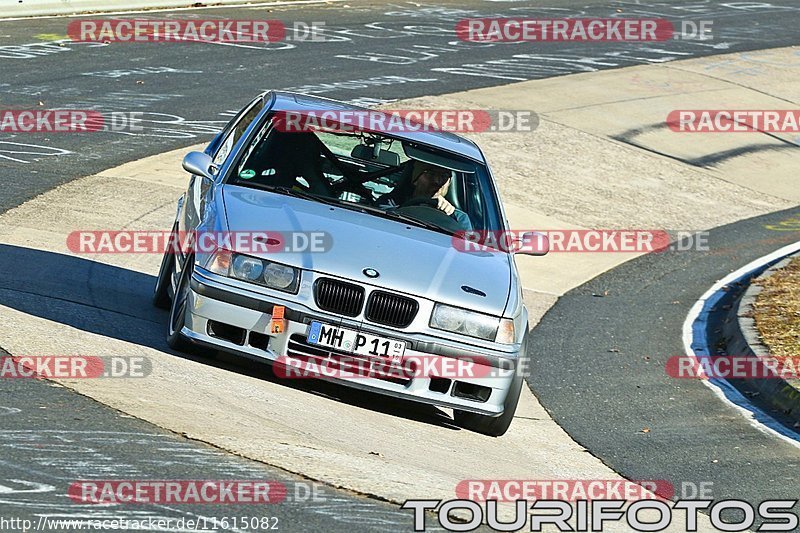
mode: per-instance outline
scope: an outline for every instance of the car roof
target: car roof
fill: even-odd
[[[331,99],[286,91],[266,91],[264,95],[265,100],[272,99],[267,104],[272,111],[368,111],[388,118],[391,115],[378,110],[366,108]],[[419,131],[397,132],[393,131],[388,133],[391,137],[404,141],[423,144],[445,150],[457,155],[480,162],[485,164],[485,159],[481,151],[475,143],[463,137],[444,131]],[[347,125],[358,125],[354,122]]]

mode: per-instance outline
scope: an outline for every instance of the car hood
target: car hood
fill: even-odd
[[[508,298],[511,276],[510,256],[502,253],[467,253],[457,250],[452,244],[451,236],[369,214],[270,192],[230,185],[223,185],[223,197],[228,229],[232,231],[326,232],[332,245],[326,252],[295,251],[272,253],[250,254],[289,265],[332,275],[469,309],[500,316],[504,311]],[[362,272],[367,268],[376,269],[380,275],[374,279],[369,278]]]

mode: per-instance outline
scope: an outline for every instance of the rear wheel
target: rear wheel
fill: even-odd
[[[457,410],[454,410],[454,420],[459,427],[490,436],[499,437],[506,433],[513,420],[525,380],[523,370],[525,366],[522,362],[526,360],[527,335],[523,341],[520,353],[520,363],[505,400],[503,413],[499,416],[495,417]]]
[[[190,286],[190,282],[194,266],[194,255],[189,255],[184,263],[171,305],[168,329],[167,341],[170,347],[179,351],[190,351],[191,345],[189,341],[184,337],[181,331],[185,324]]]

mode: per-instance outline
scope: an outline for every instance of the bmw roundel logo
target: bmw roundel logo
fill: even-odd
[[[380,275],[378,271],[372,268],[366,268],[362,270],[362,271],[364,275],[370,278],[376,278]]]

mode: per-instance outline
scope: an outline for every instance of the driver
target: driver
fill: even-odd
[[[443,212],[454,219],[466,231],[472,230],[472,225],[468,215],[464,212],[456,208],[444,197],[448,192],[451,181],[451,170],[421,161],[415,161],[410,184],[411,188],[408,197],[400,200],[400,206],[418,199],[434,199],[437,203],[436,207]],[[385,199],[392,205],[397,205],[390,192]]]

